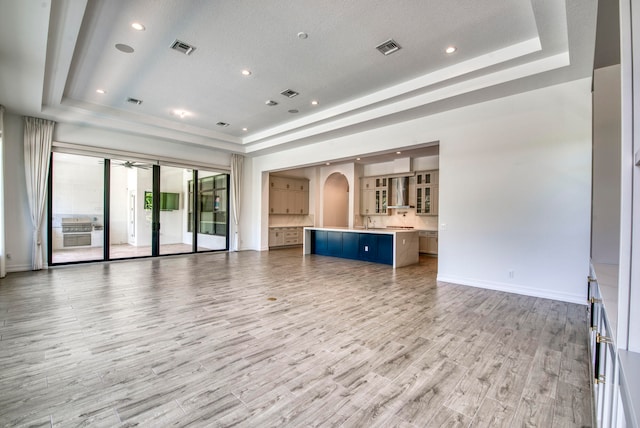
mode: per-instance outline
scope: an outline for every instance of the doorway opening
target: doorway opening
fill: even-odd
[[[349,184],[347,179],[342,173],[332,173],[325,182],[323,193],[323,223],[324,227],[348,227],[349,213]]]

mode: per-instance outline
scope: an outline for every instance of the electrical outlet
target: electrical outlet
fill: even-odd
[[[7,259],[11,259],[12,256],[11,253],[7,253],[6,256]]]
[[[442,231],[446,231],[447,229],[447,225],[446,223],[442,223],[440,227],[441,232]]]
[[[364,247],[364,251],[367,252],[369,251],[369,248],[366,244]]]
[[[403,239],[402,242],[403,245],[407,244],[406,243],[406,239]]]
[[[515,276],[515,271],[513,270],[509,270],[508,273],[510,279],[513,279]]]

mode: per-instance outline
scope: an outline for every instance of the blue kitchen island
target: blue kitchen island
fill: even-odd
[[[415,264],[419,262],[419,236],[417,230],[405,229],[360,229],[338,228],[304,227],[304,234],[303,253],[337,257],[386,264],[390,265],[395,268]]]

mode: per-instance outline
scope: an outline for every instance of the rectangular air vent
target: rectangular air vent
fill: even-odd
[[[215,124],[218,126],[223,127],[227,127],[231,124],[224,122],[219,122]]]
[[[397,51],[401,49],[401,46],[396,42],[392,39],[390,39],[377,46],[376,49],[385,55],[388,55]]]
[[[282,91],[281,94],[289,98],[292,98],[298,95],[299,95],[299,93],[293,90],[289,89]]]
[[[173,49],[186,55],[190,55],[196,48],[193,46],[180,40],[176,39],[171,46],[171,49]]]
[[[130,97],[128,99],[127,97],[127,102],[130,103],[137,105],[143,104],[141,103],[144,101]]]

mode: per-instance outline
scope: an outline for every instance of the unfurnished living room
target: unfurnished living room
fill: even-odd
[[[640,110],[640,11],[632,0],[378,1],[24,0],[0,1],[0,426],[386,427],[640,427],[640,312],[640,233],[640,141],[637,124]]]

